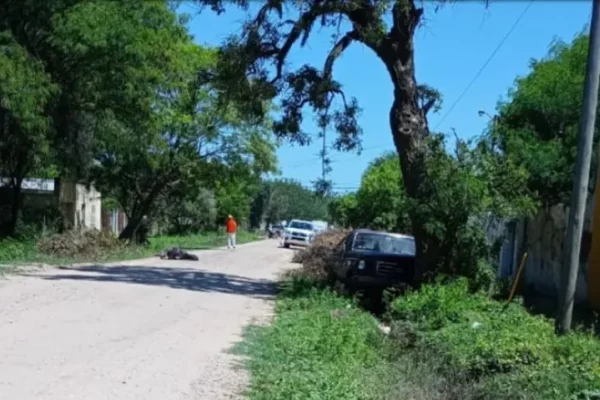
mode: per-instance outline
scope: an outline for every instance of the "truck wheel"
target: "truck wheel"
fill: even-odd
[[[291,248],[290,247],[290,244],[288,243],[284,243],[283,247],[287,249]]]

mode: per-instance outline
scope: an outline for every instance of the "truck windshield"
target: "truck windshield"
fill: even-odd
[[[414,239],[410,238],[406,238],[383,234],[371,233],[358,233],[355,238],[353,245],[353,250],[364,251],[369,251],[385,253],[408,255],[414,256],[416,252]]]
[[[303,230],[313,230],[313,225],[307,222],[296,221],[292,221],[289,225],[288,228],[298,229]]]

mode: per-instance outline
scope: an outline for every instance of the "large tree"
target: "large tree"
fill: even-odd
[[[21,184],[30,171],[41,166],[42,162],[49,155],[50,146],[48,134],[49,124],[45,111],[51,98],[57,92],[57,87],[45,72],[43,64],[17,43],[10,31],[0,31],[0,178],[4,179],[2,190],[3,200],[0,204],[8,206],[1,215],[7,215],[6,220],[0,220],[0,236],[14,234],[22,205]]]
[[[360,211],[357,215],[360,226],[399,232],[403,233],[412,230],[407,222],[408,208],[402,184],[402,177],[398,163],[396,154],[389,153],[375,159],[364,172],[359,189],[356,194],[357,207]]]
[[[325,122],[332,125],[339,134],[334,144],[338,149],[349,150],[359,148],[361,131],[357,118],[360,110],[356,100],[345,97],[341,84],[333,78],[334,63],[348,47],[356,43],[366,46],[385,66],[391,81],[394,99],[389,115],[391,132],[401,164],[404,189],[409,197],[424,202],[430,197],[433,189],[427,177],[426,160],[426,140],[429,135],[427,115],[435,106],[437,98],[435,92],[417,84],[415,74],[413,36],[421,21],[424,10],[421,4],[413,0],[380,1],[374,0],[311,0],[288,2],[281,0],[267,0],[257,11],[255,17],[246,23],[241,33],[229,39],[222,49],[221,79],[228,89],[228,99],[247,104],[246,111],[262,111],[257,100],[281,95],[282,118],[274,125],[276,133],[301,143],[309,142],[310,136],[301,129],[304,108],[310,107],[321,116],[324,110],[331,111]],[[305,46],[311,33],[320,27],[348,27],[347,31],[337,35],[321,69],[307,64],[295,70],[285,67],[291,50],[295,45]],[[425,217],[415,212],[411,216],[414,233],[417,237],[421,270],[431,261],[421,256],[438,245],[427,233]],[[196,0],[219,12],[223,11],[223,2],[216,0]],[[237,4],[247,6],[250,2],[239,0]]]
[[[126,240],[134,236],[144,217],[154,217],[158,211],[156,206],[162,198],[169,202],[185,200],[175,196],[189,190],[192,185],[201,186],[216,193],[217,209],[234,214],[231,205],[242,208],[243,202],[236,196],[245,193],[243,186],[259,180],[261,175],[275,169],[275,148],[268,125],[248,124],[234,109],[217,107],[215,90],[205,77],[215,63],[215,52],[185,40],[178,48],[178,69],[173,70],[169,86],[157,91],[153,105],[154,113],[150,121],[138,126],[124,125],[105,126],[107,139],[103,141],[98,164],[93,170],[93,178],[101,189],[115,197],[128,215],[128,224],[119,236]],[[245,195],[248,204],[252,196]]]
[[[530,73],[517,79],[506,100],[499,105],[499,116],[493,133],[500,152],[513,162],[526,168],[529,172],[528,186],[544,206],[552,206],[560,203],[568,204],[572,188],[572,182],[577,152],[576,148],[586,64],[589,41],[587,34],[580,34],[570,43],[559,41],[553,42],[547,56],[541,59],[530,61]],[[595,167],[590,173],[595,173]]]
[[[49,2],[27,0],[20,2],[1,2],[0,7],[0,43],[3,61],[0,67],[8,78],[0,80],[1,107],[5,124],[0,147],[12,149],[11,158],[17,160],[10,169],[14,192],[13,210],[20,207],[19,181],[35,168],[39,167],[37,159],[43,154],[57,165],[61,178],[86,179],[97,154],[98,144],[105,140],[104,134],[111,131],[108,127],[119,125],[141,127],[151,123],[157,91],[166,86],[178,62],[176,48],[188,34],[166,2],[151,2],[136,0],[121,2],[92,2],[80,0],[60,0]],[[23,80],[21,98],[18,102],[13,86]],[[4,231],[9,234],[14,232],[14,216]],[[36,120],[31,119],[37,114],[42,116]],[[14,144],[18,144],[19,154],[15,150]]]

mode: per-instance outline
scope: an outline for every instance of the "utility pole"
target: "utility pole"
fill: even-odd
[[[582,110],[580,122],[577,158],[565,247],[565,264],[562,272],[561,287],[559,295],[559,310],[556,321],[556,329],[559,334],[568,333],[571,327],[573,307],[579,268],[579,259],[589,181],[590,167],[597,106],[600,75],[600,0],[594,0],[591,20],[590,35]]]

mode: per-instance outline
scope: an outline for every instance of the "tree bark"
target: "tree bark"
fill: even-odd
[[[11,195],[10,216],[8,220],[4,225],[2,229],[2,236],[7,237],[16,235],[16,228],[21,215],[22,207],[22,183],[24,179],[24,174],[20,174],[17,176],[12,177],[13,184],[11,186]]]
[[[124,240],[128,240],[133,239],[140,224],[142,220],[142,217],[134,217],[136,218],[132,218],[128,219],[127,224],[119,236],[119,239]]]
[[[127,240],[136,239],[136,235],[145,215],[147,215],[151,205],[154,200],[155,196],[152,197],[148,196],[139,207],[138,206],[134,213],[132,213],[130,218],[128,219],[127,224],[119,236],[119,239],[123,240]]]
[[[161,191],[165,186],[164,184],[160,184],[156,183],[152,188],[145,199],[141,203],[138,207],[134,206],[126,226],[120,234],[118,239],[125,240],[130,240],[136,238],[136,234],[137,234],[144,217],[148,214],[152,205],[159,195]]]
[[[8,227],[8,234],[13,236],[16,232],[17,222],[19,221],[22,209],[22,187],[23,177],[18,177],[16,180],[16,185],[12,188],[13,192],[12,195],[11,216]]]
[[[427,145],[426,141],[429,135],[429,130],[425,110],[420,108],[418,88],[415,75],[413,35],[422,15],[422,9],[416,9],[411,1],[411,6],[405,7],[395,6],[393,12],[393,27],[389,35],[375,50],[386,66],[394,87],[394,100],[390,112],[390,125],[396,150],[398,154],[403,178],[403,184],[408,198],[418,203],[429,198],[431,191],[427,177],[426,160]],[[425,227],[426,221],[418,210],[413,208],[410,213],[412,229],[417,245],[416,280],[421,281],[425,276],[427,271],[435,262],[436,255],[440,244],[427,234]]]

